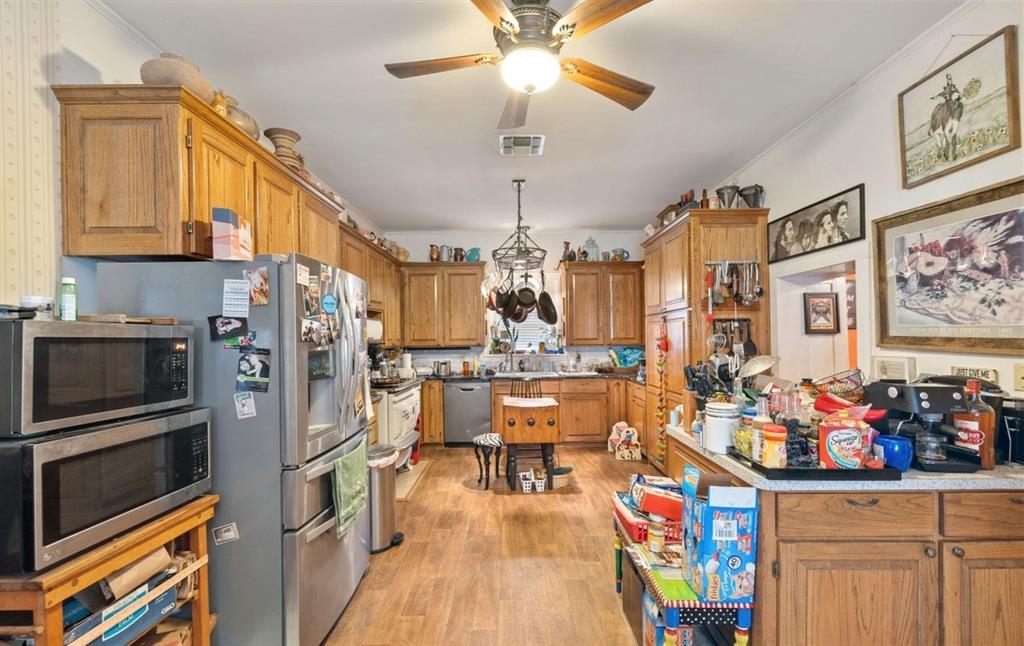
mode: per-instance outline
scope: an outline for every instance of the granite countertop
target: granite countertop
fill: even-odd
[[[466,377],[460,374],[446,377],[427,375],[425,379],[448,381],[462,381],[471,380],[475,381],[486,380],[521,380],[530,378],[558,380],[577,379],[618,379],[635,381],[635,374],[610,373],[584,374],[561,373],[555,374],[548,372],[539,372],[536,376],[528,375],[524,373],[514,376],[483,375]]]
[[[771,480],[730,457],[705,450],[681,427],[668,425],[666,429],[669,435],[689,448],[698,452],[736,477],[759,489],[782,492],[794,491],[934,491],[979,490],[1024,490],[1024,465],[1001,465],[992,470],[973,473],[932,473],[911,469],[903,474],[903,479],[898,481],[838,481],[816,480]]]

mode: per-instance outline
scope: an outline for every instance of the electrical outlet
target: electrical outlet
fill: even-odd
[[[1014,366],[1014,374],[1013,389],[1019,391],[1024,391],[1024,363],[1016,363]]]

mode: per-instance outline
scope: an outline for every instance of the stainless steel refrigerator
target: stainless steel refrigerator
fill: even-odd
[[[240,644],[304,646],[321,643],[338,619],[369,566],[370,522],[367,509],[342,539],[336,537],[330,479],[335,460],[363,446],[368,424],[368,360],[366,346],[366,285],[362,279],[304,256],[258,256],[254,262],[186,262],[98,263],[99,311],[137,316],[173,316],[195,327],[196,367],[195,406],[212,408],[213,491],[221,496],[209,535],[211,610],[220,615],[213,643],[231,646]],[[246,333],[233,342],[211,337],[238,332],[241,321],[208,321],[208,317],[238,312],[240,284],[224,282],[253,277]]]

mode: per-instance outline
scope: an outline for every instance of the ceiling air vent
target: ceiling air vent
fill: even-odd
[[[545,139],[545,135],[499,135],[499,153],[503,156],[540,156],[543,154]]]

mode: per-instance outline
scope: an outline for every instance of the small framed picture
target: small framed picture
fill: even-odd
[[[838,294],[834,292],[824,292],[820,293],[804,293],[804,310],[805,334],[839,334],[838,303]]]

